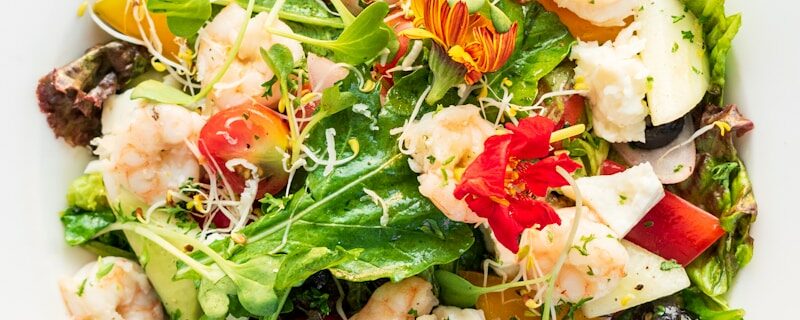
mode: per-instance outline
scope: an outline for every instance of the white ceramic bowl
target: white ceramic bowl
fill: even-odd
[[[0,84],[2,116],[0,120],[0,193],[2,200],[0,215],[0,317],[7,319],[66,319],[57,285],[58,279],[71,274],[93,257],[77,249],[64,245],[58,214],[65,204],[64,196],[68,183],[79,175],[89,157],[87,149],[71,149],[53,137],[35,103],[34,88],[39,77],[79,56],[85,49],[107,37],[92,25],[88,16],[77,18],[76,11],[82,0],[55,1],[6,1],[0,25],[0,72]],[[760,215],[753,231],[756,243],[754,260],[742,273],[732,295],[732,306],[746,308],[749,319],[786,319],[800,317],[786,314],[794,313],[796,289],[800,288],[800,273],[796,270],[800,262],[800,217],[792,200],[798,197],[794,184],[799,182],[800,140],[800,109],[796,103],[800,50],[796,35],[800,30],[800,2],[785,0],[767,2],[728,0],[728,12],[743,11],[745,21],[730,59],[728,103],[737,103],[756,124],[756,130],[741,141],[741,150],[752,177],[760,207]]]

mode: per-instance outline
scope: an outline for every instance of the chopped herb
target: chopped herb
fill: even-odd
[[[683,15],[680,15],[682,16],[672,16],[673,23],[676,23],[682,20],[687,16]]]
[[[653,226],[654,224],[654,222],[652,221],[647,221],[644,223],[644,227],[649,228]]]
[[[672,260],[665,261],[661,263],[660,268],[661,271],[669,271],[673,269],[681,268],[681,265],[677,263],[674,259],[670,259]]]
[[[673,171],[675,173],[680,172],[684,167],[684,165],[680,164],[676,166]]]
[[[693,65],[691,68],[693,72],[699,75],[703,74],[702,73],[702,71],[701,71],[695,67]]]
[[[676,53],[679,49],[679,44],[676,42],[674,42],[672,48],[671,52],[674,53]]]
[[[590,0],[589,3],[591,4],[595,4],[595,0]]]
[[[85,278],[81,283],[78,288],[76,294],[80,297],[83,295],[88,278]]]
[[[694,42],[694,37],[695,37],[692,31],[681,31],[683,39],[689,40],[690,44]]]
[[[567,312],[563,318],[561,319],[564,320],[574,320],[575,318],[575,312],[581,308],[585,303],[593,299],[593,297],[588,297],[578,301],[577,303],[573,304],[571,304]]]
[[[595,274],[591,266],[587,266],[588,268],[587,275],[592,276],[596,275]]]
[[[628,197],[622,194],[619,194],[619,203],[620,205],[624,205],[625,203],[628,199]]]
[[[634,289],[638,291],[639,291],[643,290],[644,286],[643,284],[640,284],[636,285]]]
[[[616,236],[615,236],[611,234],[607,234],[607,236],[605,237],[612,239],[616,239]]]
[[[580,240],[582,243],[581,247],[576,245],[572,248],[576,250],[583,256],[587,256],[589,255],[587,247],[588,243],[596,239],[595,234],[591,234],[587,236],[581,236]]]
[[[432,155],[430,155],[427,157],[427,161],[428,160],[430,164],[434,164],[436,162],[436,158]]]
[[[412,308],[408,311],[408,315],[415,316],[413,317],[417,317],[419,316],[418,311]]]
[[[452,156],[448,158],[441,164],[444,166],[448,165],[449,164],[455,160],[455,156]]]
[[[657,305],[655,309],[655,315],[660,316],[664,316],[666,313],[666,307],[665,307],[662,305]]]
[[[108,263],[104,263],[100,264],[96,273],[96,277],[98,280],[109,274],[112,270],[114,266],[114,262],[110,262]],[[100,261],[97,262],[100,263]]]
[[[554,239],[554,234],[552,230],[548,230],[546,235],[549,242],[552,243],[553,243]]]

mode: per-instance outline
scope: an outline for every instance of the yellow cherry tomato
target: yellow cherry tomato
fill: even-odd
[[[135,7],[133,5],[135,1],[121,0],[97,0],[92,9],[97,15],[101,19],[116,30],[124,34],[142,40],[142,36],[134,16],[134,10],[146,10],[144,3]],[[150,13],[153,22],[153,26],[159,39],[163,46],[163,55],[171,59],[178,59],[180,49],[179,45],[175,42],[176,36],[169,30],[165,16],[161,14]],[[142,27],[147,32],[149,24],[144,19]]]
[[[572,35],[583,41],[598,41],[602,43],[610,40],[614,40],[619,32],[624,28],[624,26],[616,27],[603,27],[597,26],[586,20],[581,18],[568,9],[559,7],[553,0],[538,0],[545,9],[558,15],[560,19],[566,26]],[[629,17],[626,21],[626,25],[632,22],[632,18]]]
[[[515,318],[521,320],[540,320],[541,317],[530,314],[525,304],[526,297],[520,294],[522,288],[512,288],[501,292],[485,294],[480,297],[476,305],[476,308],[484,311],[486,320],[506,320]],[[473,284],[479,286],[484,286],[484,274],[477,272],[471,272],[461,272],[459,275]],[[497,285],[503,283],[502,278],[489,275],[487,281],[487,286]],[[574,320],[600,320],[586,318],[580,311],[576,311]],[[554,319],[562,319],[566,312],[566,308],[560,308],[559,313]]]

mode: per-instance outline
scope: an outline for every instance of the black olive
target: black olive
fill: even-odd
[[[658,149],[668,145],[678,137],[683,129],[685,124],[685,118],[681,118],[675,121],[659,126],[652,126],[648,118],[645,134],[646,142],[631,142],[630,146],[638,149],[651,150]]]

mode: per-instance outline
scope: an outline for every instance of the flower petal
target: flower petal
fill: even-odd
[[[511,146],[511,155],[519,159],[525,160],[542,158],[548,156],[550,152],[550,138],[556,124],[548,118],[540,116],[535,116],[520,120],[518,126],[511,123],[507,124],[506,128],[513,132],[513,140]]]
[[[542,197],[546,196],[548,189],[560,187],[568,184],[566,180],[555,170],[558,165],[571,173],[582,166],[564,154],[559,155],[546,158],[534,163],[521,163],[518,167],[520,178],[525,184],[527,189],[536,196]]]
[[[454,192],[455,197],[459,199],[464,199],[468,194],[479,197],[491,197],[502,199],[506,198],[505,183],[506,168],[509,160],[509,148],[512,142],[512,135],[497,135],[488,138],[484,143],[484,150],[467,168],[462,176],[461,183],[458,184]]]
[[[471,210],[480,216],[486,218],[492,231],[500,243],[514,253],[518,252],[519,248],[519,239],[525,228],[509,216],[509,207],[497,203],[488,198],[482,197],[473,198],[468,196],[467,202]]]
[[[520,198],[515,198],[510,201],[509,214],[514,220],[524,228],[530,228],[535,226],[540,230],[546,226],[552,224],[560,224],[561,220],[552,207],[545,202],[525,197]]]

